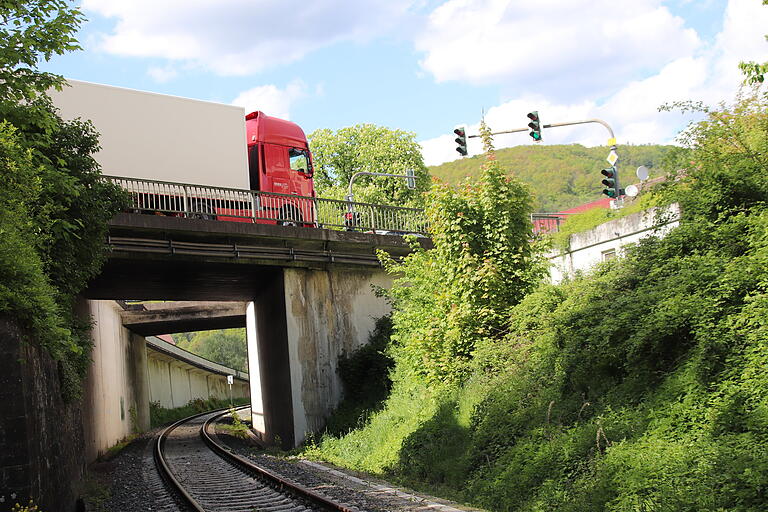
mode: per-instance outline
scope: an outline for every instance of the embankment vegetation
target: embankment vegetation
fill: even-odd
[[[305,449],[305,453],[346,467],[377,473],[493,511],[678,511],[765,510],[768,476],[768,184],[768,99],[759,91],[705,113],[705,119],[684,132],[680,147],[668,153],[669,169],[682,169],[656,190],[658,204],[679,203],[684,214],[679,227],[663,238],[650,237],[628,250],[625,257],[559,285],[546,284],[524,221],[532,205],[526,188],[515,179],[505,179],[497,160],[488,160],[476,182],[453,189],[437,186],[425,196],[436,248],[411,254],[402,263],[386,262],[398,277],[392,290],[392,337],[379,356],[394,360],[389,396],[350,431],[326,434]]]
[[[222,409],[233,406],[239,406],[247,404],[251,401],[248,397],[242,398],[234,398],[231,402],[227,399],[221,398],[211,397],[207,399],[198,398],[191,400],[184,406],[169,409],[161,406],[159,402],[150,402],[150,426],[153,428],[169,424],[187,417],[197,414],[218,409]]]
[[[108,221],[124,204],[124,195],[117,187],[102,181],[99,166],[91,156],[99,147],[98,136],[89,122],[62,120],[44,92],[65,85],[62,77],[38,71],[38,62],[79,48],[73,36],[83,18],[80,12],[65,1],[33,1],[11,2],[0,5],[0,14],[6,22],[0,29],[0,159],[0,313],[15,318],[60,364],[64,393],[69,398],[77,398],[90,358],[90,325],[74,313],[76,296],[99,270],[105,258],[104,240]]]

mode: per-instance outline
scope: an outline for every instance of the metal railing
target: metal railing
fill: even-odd
[[[427,234],[427,223],[423,210],[417,209],[275,193],[216,187],[112,176],[104,176],[130,193],[129,211],[136,213],[161,214],[180,217],[224,220],[231,221],[314,227],[380,233],[408,233]]]
[[[130,193],[130,211],[134,213],[160,214],[190,218],[214,219],[241,222],[263,223],[382,233],[427,233],[427,222],[423,210],[419,209],[274,193],[121,177],[104,176]],[[534,234],[556,233],[566,217],[559,214],[530,214]]]

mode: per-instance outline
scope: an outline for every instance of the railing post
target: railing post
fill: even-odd
[[[377,218],[378,208],[373,207],[370,207],[371,217],[371,227],[374,232],[375,233],[377,229],[377,221],[376,216]]]
[[[183,207],[184,211],[184,216],[186,217],[190,217],[189,206],[189,199],[186,186],[182,186]]]

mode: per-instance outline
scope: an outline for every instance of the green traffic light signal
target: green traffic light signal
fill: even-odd
[[[601,174],[606,177],[601,182],[606,188],[601,192],[611,198],[616,198],[618,194],[617,186],[617,170],[615,166],[605,169],[601,170]]]
[[[464,127],[460,127],[453,130],[457,137],[455,141],[457,145],[456,150],[461,156],[467,156],[468,152],[467,147],[467,143],[466,130]]]
[[[534,111],[527,114],[527,117],[532,121],[528,123],[528,127],[532,130],[529,134],[536,143],[542,140],[541,125],[540,119],[537,111]]]

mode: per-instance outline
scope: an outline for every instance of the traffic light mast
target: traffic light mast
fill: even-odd
[[[600,171],[604,178],[601,183],[605,186],[603,193],[616,200],[619,207],[621,197],[624,193],[619,184],[617,147],[614,132],[608,123],[600,119],[591,119],[559,123],[541,124],[538,111],[532,111],[526,115],[531,120],[526,127],[500,131],[490,133],[496,135],[530,131],[529,134],[536,143],[542,140],[542,129],[592,123],[601,124],[608,130],[610,136],[608,143],[610,150],[607,160],[611,167]],[[455,149],[462,155],[466,155],[466,139],[480,137],[480,135],[467,135],[464,127],[453,130],[459,136],[455,142],[460,145]]]

